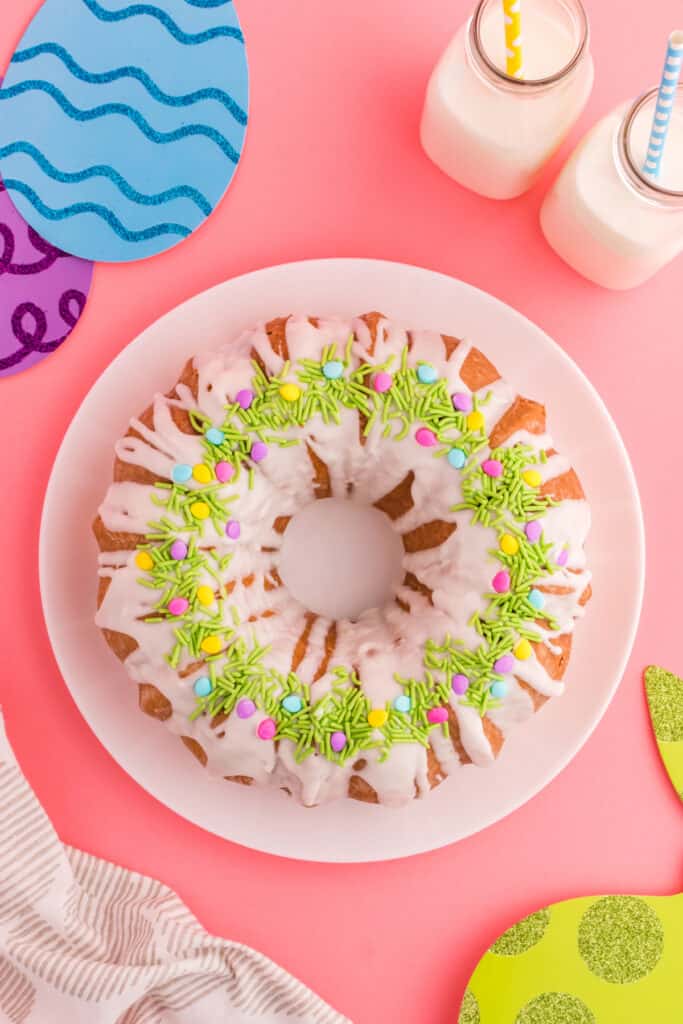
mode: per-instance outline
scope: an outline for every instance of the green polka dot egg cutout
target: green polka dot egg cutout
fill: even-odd
[[[468,988],[464,995],[458,1019],[458,1024],[481,1024],[481,1020],[477,1000],[473,993]]]
[[[505,932],[483,956],[468,983],[468,994],[462,1008],[476,1005],[479,1024],[656,1024],[673,1024],[683,1018],[683,894],[667,897],[606,896],[577,898],[553,905],[530,916]]]
[[[683,801],[683,679],[661,667],[651,666],[645,670],[645,685],[652,723],[659,750],[666,769],[677,793]]]
[[[525,952],[541,940],[547,928],[550,918],[550,913],[548,909],[544,909],[532,914],[509,929],[492,945],[491,952],[503,956],[514,956]]]
[[[588,967],[593,973],[611,983],[618,984],[637,982],[655,968],[662,954],[664,942],[663,927],[655,911],[642,899],[631,896],[608,896],[593,904],[580,923],[578,941],[580,954]]]
[[[94,527],[100,547],[100,604],[96,622],[140,689],[141,708],[179,733],[188,748],[216,777],[283,788],[307,806],[348,795],[372,803],[408,803],[468,763],[487,765],[497,756],[509,732],[550,698],[562,695],[575,627],[591,594],[584,547],[591,512],[572,464],[552,446],[543,405],[519,395],[472,343],[433,331],[407,330],[376,313],[350,320],[285,316],[248,330],[216,352],[205,352],[189,362],[170,394],[157,394],[116,445],[116,471]],[[332,497],[381,512],[397,536],[400,565],[387,602],[353,617],[333,619],[304,606],[289,588],[282,553],[289,524],[307,505]]]
[[[564,993],[548,992],[536,997],[521,1010],[516,1019],[515,1024],[597,1024],[595,1017],[582,1001],[575,997]]]

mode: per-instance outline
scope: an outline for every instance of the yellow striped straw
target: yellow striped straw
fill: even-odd
[[[519,78],[523,78],[522,40],[521,27],[521,0],[503,0],[504,21],[505,25],[506,71],[508,76]]]

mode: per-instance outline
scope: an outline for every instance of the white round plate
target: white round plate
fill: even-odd
[[[40,580],[47,628],[60,669],[85,719],[117,762],[153,796],[189,820],[225,838],[265,852],[301,859],[334,862],[376,861],[418,854],[457,841],[503,818],[546,786],[579,750],[601,718],[620,680],[632,646],[640,611],[644,576],[644,537],[638,490],[624,445],[601,399],[571,359],[535,325],[490,295],[444,275],[411,266],[361,259],[333,259],[301,262],[264,269],[226,282],[182,304],[147,329],[114,360],[89,392],[67,432],[55,462],[44,503],[40,542]],[[546,401],[553,438],[575,465],[591,503],[594,520],[588,550],[595,591],[586,619],[579,626],[567,678],[567,692],[514,732],[496,764],[489,768],[465,767],[426,798],[399,810],[347,801],[305,810],[283,794],[211,780],[173,735],[137,710],[137,692],[95,628],[96,546],[89,527],[110,481],[114,441],[125,432],[129,418],[147,405],[152,392],[172,387],[185,360],[201,349],[221,345],[255,322],[289,312],[352,315],[376,309],[410,326],[435,329],[474,340],[521,392]],[[619,564],[619,586],[614,585],[614,565]]]

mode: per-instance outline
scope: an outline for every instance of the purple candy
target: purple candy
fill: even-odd
[[[187,610],[189,606],[188,600],[182,597],[175,597],[168,602],[168,610],[172,615],[177,616],[184,614]]]
[[[501,477],[503,474],[503,465],[499,460],[489,459],[482,462],[482,469],[485,474],[493,478]]]
[[[568,560],[569,552],[566,548],[559,552],[556,559],[556,563],[561,566],[565,566]]]
[[[507,593],[510,589],[511,582],[510,579],[510,574],[505,570],[501,570],[493,577],[492,584],[494,591],[500,594]]]
[[[542,526],[539,520],[530,520],[525,526],[525,533],[528,540],[532,543],[538,542],[542,532]]]
[[[228,537],[233,540],[237,540],[240,536],[241,532],[241,528],[239,522],[235,520],[229,520],[225,528],[225,532]]]
[[[173,559],[178,561],[183,560],[186,558],[188,550],[187,544],[182,540],[179,539],[174,541],[170,549],[170,554]]]
[[[456,392],[451,396],[453,405],[456,410],[466,413],[470,412],[472,409],[472,399],[469,394],[461,392]]]
[[[454,693],[458,695],[463,695],[469,687],[469,680],[463,673],[457,673],[452,676],[451,685]]]
[[[249,409],[252,403],[254,396],[253,392],[249,389],[242,389],[235,395],[235,401],[242,409],[247,410]]]
[[[338,753],[344,749],[347,743],[347,738],[344,732],[340,731],[336,731],[331,734],[330,741],[331,750]]]
[[[257,463],[263,461],[266,457],[268,453],[268,447],[263,441],[258,441],[253,444],[250,453],[251,459]]]
[[[271,718],[267,718],[261,721],[257,729],[258,736],[263,740],[270,740],[275,736],[277,729],[276,722]]]
[[[496,660],[494,664],[494,671],[499,674],[505,674],[513,671],[515,664],[515,658],[510,654],[505,654]]]
[[[256,711],[256,705],[251,699],[243,698],[237,703],[236,708],[237,715],[241,719],[249,719]]]
[[[231,479],[235,472],[233,465],[224,461],[219,461],[215,467],[215,475],[219,482],[223,483],[227,482]]]
[[[427,713],[427,720],[432,724],[439,724],[448,720],[448,710],[444,707],[433,707]]]

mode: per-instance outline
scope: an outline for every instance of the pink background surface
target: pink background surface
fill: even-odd
[[[226,198],[204,227],[173,252],[141,263],[96,267],[89,304],[71,338],[43,364],[0,383],[4,432],[0,521],[3,553],[0,609],[4,625],[1,695],[9,734],[24,770],[64,841],[156,877],[175,888],[210,931],[253,945],[288,968],[358,1023],[453,1024],[466,980],[485,946],[513,920],[551,901],[590,892],[671,892],[681,888],[681,808],[660,767],[645,710],[640,670],[654,660],[682,673],[680,613],[681,479],[678,439],[681,425],[681,260],[631,294],[606,293],[577,277],[545,246],[536,219],[542,196],[572,140],[562,149],[533,193],[499,205],[463,191],[431,165],[418,146],[417,127],[426,79],[441,50],[471,6],[462,0],[348,0],[343,7],[309,0],[239,0],[252,73],[250,123],[242,165]],[[85,392],[114,356],[148,324],[183,299],[227,278],[271,263],[329,255],[377,257],[418,264],[459,277],[507,301],[548,331],[583,368],[606,400],[630,451],[643,498],[648,544],[648,574],[643,617],[633,656],[614,702],[592,738],[561,776],[521,810],[478,836],[435,853],[384,865],[338,867],[290,862],[247,851],[204,833],[156,803],[123,773],[91,734],[69,696],[55,665],[42,620],[37,577],[38,526],[44,489],[61,438]],[[620,3],[619,46],[615,46],[614,3],[589,2],[597,77],[591,101],[573,139],[619,101],[656,82],[668,33],[681,9],[678,0],[657,0],[647,21],[635,0]],[[0,32],[0,72],[4,68],[38,0],[16,0],[4,6]]]

